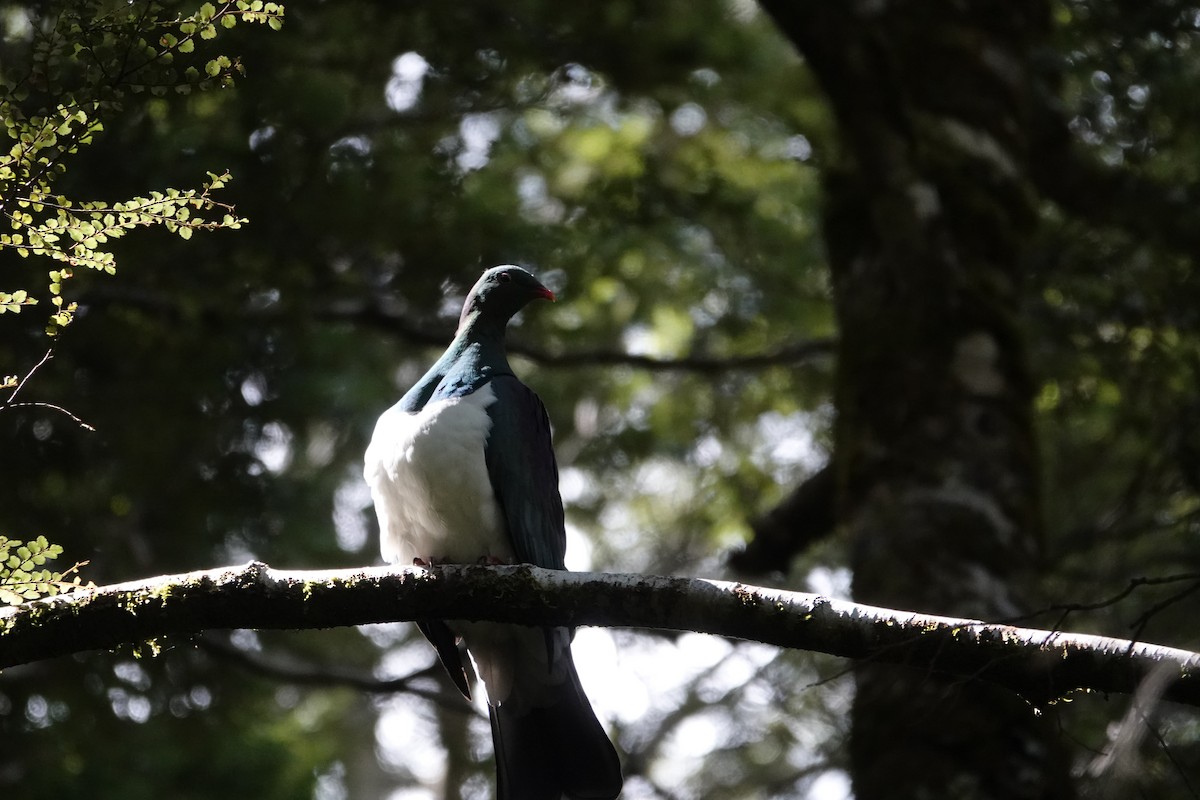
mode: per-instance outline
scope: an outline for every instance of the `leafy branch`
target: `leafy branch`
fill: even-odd
[[[51,307],[45,331],[54,338],[73,321],[78,304],[64,298],[63,288],[78,267],[115,275],[116,263],[110,244],[134,228],[160,226],[187,240],[197,231],[238,228],[247,221],[237,216],[234,207],[212,196],[230,182],[230,174],[209,172],[199,188],[165,188],[117,202],[75,199],[55,191],[55,181],[67,171],[68,163],[105,128],[105,121],[122,111],[126,96],[147,92],[155,97],[230,86],[244,72],[239,59],[206,51],[205,43],[239,22],[265,24],[276,31],[282,26],[283,6],[260,0],[231,0],[218,6],[206,1],[191,15],[166,9],[172,3],[148,0],[114,3],[109,0],[55,0],[26,8],[30,23],[22,41],[15,39],[0,76],[0,117],[11,146],[0,149],[0,231],[0,254],[11,251],[21,258],[48,258],[56,264],[47,271],[43,290],[29,285],[0,290],[0,314],[17,313],[48,298]],[[60,573],[44,566],[63,551],[40,536],[29,542],[0,536],[0,604],[16,604],[80,587],[79,563]],[[91,427],[61,406],[43,402],[17,402],[17,396],[53,352],[53,347],[23,376],[0,373],[0,390],[12,390],[0,404],[0,411],[21,407],[44,407],[66,414],[86,429]]]
[[[229,173],[218,175],[210,172],[201,189],[154,191],[148,196],[117,203],[83,202],[76,205],[67,197],[34,195],[17,201],[18,211],[4,213],[15,233],[0,235],[0,249],[13,248],[21,257],[46,256],[65,263],[64,267],[48,271],[50,299],[55,308],[47,332],[53,335],[72,322],[77,303],[63,301],[62,284],[73,276],[73,268],[80,266],[115,275],[116,267],[114,255],[100,247],[137,227],[159,225],[187,240],[196,230],[237,229],[248,220],[234,217],[232,206],[212,200],[211,193],[225,186],[230,179]],[[0,313],[15,311],[37,302],[25,289],[10,294],[0,293]],[[38,222],[32,214],[51,210],[54,215]],[[200,214],[225,211],[220,220],[206,218]]]
[[[67,0],[50,6],[43,24],[30,25],[27,68],[11,69],[0,77],[0,118],[13,145],[0,155],[0,212],[10,231],[0,234],[0,251],[9,250],[24,258],[41,255],[63,264],[48,271],[44,292],[25,286],[0,292],[0,313],[16,313],[47,298],[52,306],[46,330],[53,337],[73,321],[77,305],[64,299],[61,288],[79,266],[113,275],[117,267],[108,243],[136,227],[161,226],[186,239],[199,230],[236,229],[246,222],[231,205],[217,201],[212,194],[228,185],[230,174],[210,172],[200,188],[167,188],[118,202],[78,201],[54,192],[53,183],[67,170],[67,162],[104,130],[105,120],[120,112],[128,95],[146,92],[156,96],[231,86],[244,71],[239,60],[223,54],[203,52],[207,41],[240,22],[262,23],[278,31],[283,22],[283,6],[258,0],[232,0],[217,6],[205,2],[194,14],[168,13],[165,3],[147,0],[119,6],[100,0]]]
[[[47,561],[56,559],[64,551],[60,545],[49,543],[44,536],[25,542],[0,535],[0,604],[17,605],[27,601],[85,588],[95,588],[94,584],[83,585],[78,570],[88,562],[78,562],[66,570],[59,572],[44,567]]]

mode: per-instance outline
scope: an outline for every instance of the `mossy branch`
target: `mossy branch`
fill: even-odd
[[[693,631],[917,668],[1004,684],[1037,707],[1082,690],[1129,694],[1154,670],[1168,664],[1172,672],[1164,698],[1200,707],[1200,654],[1162,646],[1082,634],[1022,628],[879,608],[813,595],[718,581],[627,574],[567,573],[531,567],[444,566],[433,570],[383,568],[319,571],[283,571],[253,561],[245,565],[154,578],[66,594],[0,610],[0,668],[96,649],[109,649],[174,635],[193,635],[212,628],[306,629],[435,618],[584,626],[635,627]]]

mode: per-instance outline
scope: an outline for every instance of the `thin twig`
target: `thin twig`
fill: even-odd
[[[1161,611],[1200,590],[1200,580],[1196,580],[1192,584],[1153,605],[1136,619],[1130,626],[1134,631],[1133,641],[1140,641],[1142,634],[1152,618]]]
[[[1180,762],[1173,749],[1166,741],[1159,729],[1143,714],[1142,720],[1169,762],[1175,768],[1175,773],[1182,782],[1190,797],[1195,798],[1200,798],[1200,794],[1188,778],[1189,771]]]
[[[434,659],[431,665],[399,678],[378,679],[373,676],[330,666],[292,663],[288,664],[262,657],[210,636],[203,636],[196,640],[197,646],[216,658],[233,663],[250,672],[275,680],[296,685],[325,687],[342,686],[373,694],[389,694],[404,692],[429,700],[449,710],[457,712],[478,713],[459,693],[424,689],[413,684],[419,680],[428,679],[438,682],[442,672],[442,666]]]
[[[22,389],[39,368],[52,359],[55,347],[51,346],[46,352],[39,362],[33,366],[19,382],[13,390],[4,404],[4,407],[12,407],[17,396]]]
[[[1048,605],[1036,611],[995,621],[998,624],[1015,624],[1029,621],[1052,612],[1060,612],[1059,620],[1051,629],[1059,631],[1071,613],[1082,611],[1091,611],[1111,607],[1132,594],[1138,588],[1148,586],[1156,586],[1185,581],[1200,581],[1200,573],[1182,573],[1160,577],[1135,577],[1130,579],[1125,587],[1105,599],[1089,603],[1068,603]],[[1185,592],[1195,591],[1195,587],[1189,587]]]
[[[93,432],[97,429],[63,407],[53,403],[37,401],[14,403],[16,397],[37,371],[41,367],[53,358],[55,348],[52,345],[38,363],[34,365],[18,383],[9,396],[0,406],[0,411],[21,408],[43,408],[59,412],[68,417],[83,429]]]
[[[44,402],[25,402],[13,404],[6,403],[1,409],[4,408],[12,409],[19,408],[44,408],[59,412],[68,417],[83,429],[91,432],[95,432],[96,428],[83,420],[73,413],[62,407],[52,403]]]

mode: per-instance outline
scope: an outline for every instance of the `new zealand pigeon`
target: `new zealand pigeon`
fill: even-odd
[[[510,318],[534,298],[554,299],[554,295],[525,270],[508,264],[485,271],[467,297],[453,343],[417,384],[379,418],[365,457],[365,472],[380,523],[382,556],[392,563],[529,563],[552,569],[566,569],[564,516],[547,414],[539,397],[516,378],[506,358],[505,331]],[[471,697],[455,638],[462,637],[486,689],[496,755],[499,800],[612,800],[623,787],[620,763],[581,686],[569,649],[573,631],[567,628],[536,628],[505,624],[431,620],[418,623],[460,691]]]

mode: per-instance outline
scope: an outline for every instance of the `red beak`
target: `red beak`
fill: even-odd
[[[554,294],[548,289],[542,286],[536,295],[551,302],[555,302],[556,298]]]

